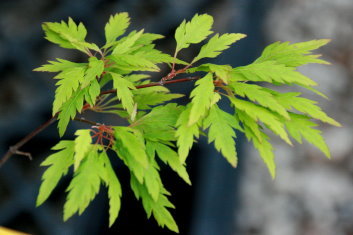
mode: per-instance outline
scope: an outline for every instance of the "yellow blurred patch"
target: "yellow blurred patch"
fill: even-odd
[[[24,233],[10,229],[3,227],[0,226],[0,234],[3,235],[31,235],[27,233]]]

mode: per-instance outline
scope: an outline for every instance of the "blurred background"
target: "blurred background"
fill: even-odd
[[[261,234],[268,235],[312,235],[353,234],[353,138],[353,91],[353,4],[352,0],[217,0],[50,0],[0,0],[0,156],[12,145],[49,118],[55,89],[52,74],[36,73],[31,71],[48,60],[59,58],[78,61],[85,58],[75,51],[60,48],[44,40],[41,26],[41,22],[65,20],[70,16],[76,21],[82,21],[88,30],[88,40],[102,45],[104,41],[104,26],[110,15],[122,11],[128,11],[132,19],[131,29],[145,28],[147,32],[164,34],[167,39],[159,40],[157,48],[172,54],[175,46],[173,38],[174,30],[184,18],[189,19],[196,13],[208,13],[215,17],[215,32],[239,32],[249,35],[213,62],[235,66],[249,64],[258,56],[266,45],[276,41],[290,41],[294,42],[329,37],[333,41],[320,51],[325,59],[331,62],[332,66],[308,65],[299,70],[319,83],[319,89],[329,96],[331,100],[325,100],[311,94],[306,95],[319,101],[326,112],[343,124],[342,128],[320,125],[332,153],[332,159],[328,160],[319,152],[307,144],[288,147],[282,142],[274,140],[278,177],[272,181],[257,152],[238,134],[239,167],[234,169],[202,138],[193,149],[187,165],[194,186],[185,185],[170,169],[161,169],[166,188],[172,193],[171,201],[177,206],[173,213],[180,228],[180,234],[201,235]],[[35,209],[35,200],[44,168],[38,166],[50,152],[50,148],[60,139],[54,124],[21,149],[33,153],[33,162],[22,156],[14,156],[0,170],[0,225],[37,235],[144,234],[174,234],[157,226],[153,219],[148,221],[140,203],[134,197],[130,189],[128,172],[116,161],[115,168],[123,186],[122,208],[118,219],[112,228],[108,229],[108,205],[106,192],[103,188],[95,200],[81,216],[75,216],[65,223],[61,219],[66,190],[70,177],[64,179],[47,202]],[[192,88],[192,84],[169,86],[175,92],[187,92]],[[195,55],[198,48],[194,47],[181,54],[186,60]],[[73,122],[65,138],[71,139],[74,130],[83,126]],[[110,122],[100,116],[93,116],[94,120]],[[156,76],[156,80],[168,72],[164,71]],[[221,104],[227,109],[227,104]]]

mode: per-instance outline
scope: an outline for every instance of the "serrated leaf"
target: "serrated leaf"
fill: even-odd
[[[200,65],[200,66],[188,69],[188,73],[189,72],[193,73],[199,71],[210,72],[215,73],[216,77],[220,79],[225,83],[228,84],[229,80],[231,77],[233,69],[230,65],[220,65],[208,63]]]
[[[188,125],[190,125],[194,124],[200,120],[200,118],[204,116],[209,108],[211,107],[214,96],[214,91],[215,87],[213,83],[213,78],[212,74],[208,73],[206,76],[200,79],[195,83],[198,87],[194,88],[190,95],[190,98],[192,98],[191,104],[191,108],[189,118]]]
[[[172,216],[167,208],[173,208],[175,207],[171,204],[166,196],[169,193],[165,189],[161,190],[161,194],[159,196],[157,201],[154,201],[150,195],[149,195],[145,186],[137,181],[137,180],[132,174],[131,179],[131,187],[135,194],[138,199],[141,197],[143,205],[148,217],[152,214],[161,227],[167,226],[170,230],[179,233],[178,227]]]
[[[149,194],[155,202],[156,201],[157,201],[161,193],[161,188],[163,187],[161,179],[158,171],[159,167],[155,160],[153,154],[152,156],[148,154],[149,158],[149,164],[145,171],[144,180],[144,184]]]
[[[327,158],[330,158],[330,152],[328,147],[324,139],[321,134],[321,130],[320,132],[319,130],[312,128],[317,126],[318,125],[311,121],[310,122],[310,118],[306,116],[293,113],[290,113],[290,120],[285,120],[284,123],[289,133],[294,139],[300,143],[302,143],[302,137],[304,137],[307,141],[315,146],[325,154]]]
[[[109,206],[109,227],[111,227],[117,218],[120,210],[121,205],[121,201],[122,191],[120,183],[112,167],[109,159],[105,151],[103,151],[99,154],[99,158],[101,158],[105,165],[106,178],[105,180],[103,179],[108,188]]]
[[[158,63],[173,63],[187,65],[190,64],[186,62],[176,58],[174,58],[168,54],[163,53],[160,51],[152,48],[144,47],[134,53],[134,55],[145,59],[157,64]],[[146,48],[148,49],[143,49]]]
[[[114,133],[117,143],[121,146],[117,146],[117,148],[122,147],[126,149],[131,156],[133,158],[143,166],[146,167],[148,166],[148,161],[145,149],[144,139],[143,141],[142,135],[139,131],[128,127],[122,127],[118,126],[120,127],[114,127],[115,132]]]
[[[214,104],[211,108],[206,118],[204,119],[203,124],[204,129],[209,128],[208,135],[208,142],[210,143],[214,141],[215,148],[222,154],[233,167],[236,167],[237,163],[237,154],[235,146],[236,145],[234,139],[236,136],[235,131],[232,129],[238,127],[237,120],[231,115],[218,108],[218,106]]]
[[[288,42],[276,42],[266,47],[259,58],[254,63],[261,63],[265,61],[275,61],[286,66],[291,67],[297,67],[306,64],[310,63],[329,64],[329,63],[325,61],[317,58],[321,55],[312,55],[311,51],[319,48],[327,44],[331,40],[327,39],[322,39],[318,40],[313,40],[305,42],[295,43],[291,44]]]
[[[260,63],[255,63],[244,66],[238,67],[233,69],[232,78],[230,78],[234,81],[254,81],[285,84],[295,84],[307,86],[314,86],[318,84],[302,74],[291,67],[287,67],[274,61],[265,61]]]
[[[104,62],[101,60],[99,60],[95,57],[90,57],[88,67],[85,73],[84,79],[82,83],[82,88],[86,87],[87,86],[94,80],[96,80],[96,78],[101,76],[104,70]]]
[[[117,37],[123,35],[130,24],[130,19],[127,12],[120,12],[122,13],[118,13],[112,16],[111,15],[109,21],[106,25],[105,28],[105,32],[106,44],[111,43],[115,41]]]
[[[269,89],[264,89],[260,86],[253,84],[249,84],[237,82],[233,83],[231,83],[230,86],[232,88],[235,93],[235,95],[238,95],[242,97],[246,97],[250,100],[256,102],[262,106],[267,108],[275,112],[288,119],[289,119],[289,116],[287,111],[268,90]]]
[[[135,71],[159,71],[159,69],[154,62],[140,55],[126,54],[117,55],[119,54],[110,56],[110,60],[111,59],[115,62],[114,66],[118,68],[126,66],[133,66]]]
[[[84,78],[85,68],[79,67],[74,67],[76,68],[72,68],[65,70],[57,75],[55,78],[60,79],[56,84],[58,87],[55,92],[55,98],[53,104],[53,115],[55,115],[66,101],[69,100],[73,93],[79,88],[79,84],[82,82]]]
[[[230,45],[243,38],[247,36],[245,34],[235,33],[231,33],[229,34],[227,33],[220,36],[217,34],[210,39],[207,44],[203,45],[200,50],[199,54],[193,59],[192,63],[194,63],[199,60],[203,58],[214,58],[218,56],[222,51],[228,49]]]
[[[77,212],[80,216],[89,204],[95,197],[97,193],[98,194],[100,186],[102,172],[104,172],[104,162],[99,158],[96,150],[88,152],[87,156],[80,165],[69,185],[67,189],[68,192],[67,199],[64,206],[64,222]]]
[[[182,49],[189,47],[190,44],[200,43],[202,41],[209,35],[213,32],[211,30],[213,23],[213,17],[209,15],[205,14],[200,15],[196,14],[191,20],[192,21],[187,22],[184,20],[181,24],[176,30],[175,34],[175,38],[177,43],[176,52],[180,51]]]
[[[272,113],[271,112],[271,111],[263,107],[257,105],[251,102],[234,98],[232,97],[228,97],[233,104],[234,104],[235,108],[243,111],[250,117],[255,121],[261,121],[272,131],[279,136],[287,143],[292,146],[292,144],[284,128],[284,127],[283,123],[279,120],[277,116]]]
[[[294,92],[282,93],[276,92],[278,93],[274,93],[279,103],[287,109],[290,110],[293,108],[314,118],[326,123],[336,126],[341,126],[341,124],[336,121],[323,112],[320,107],[316,105],[317,102],[312,100],[301,97],[297,97],[302,93]]]
[[[163,144],[159,142],[156,142],[148,141],[146,147],[147,148],[151,148],[152,150],[157,152],[158,156],[163,162],[171,167],[173,171],[175,171],[184,181],[190,185],[191,185],[191,182],[188,174],[186,168],[185,163],[180,162],[178,154],[172,149],[166,145]]]
[[[135,43],[141,36],[142,35],[144,30],[140,30],[140,31],[134,34],[130,34],[126,37],[120,40],[117,44],[112,52],[112,55],[120,55],[125,53],[128,52]]]
[[[186,109],[181,113],[178,119],[176,124],[177,128],[176,132],[178,151],[181,163],[184,163],[192,146],[194,141],[194,137],[198,138],[199,136],[199,127],[197,123],[195,123],[191,125],[187,124],[189,123],[189,119],[191,107],[191,105],[188,105]]]
[[[98,81],[97,80],[93,80],[89,86],[88,91],[89,92],[85,93],[85,100],[93,107],[95,105],[97,98],[100,94],[100,86]]]
[[[91,49],[99,51],[99,47],[92,43],[88,43],[84,40],[87,34],[87,31],[83,24],[81,23],[77,25],[70,17],[67,23],[63,21],[60,23],[55,22],[55,23],[48,22],[43,24],[42,27],[46,35],[46,39],[54,43],[55,43],[64,48],[72,49],[76,49],[81,51],[87,54],[87,49]]]
[[[59,134],[61,138],[64,134],[66,130],[68,124],[70,120],[75,118],[77,112],[81,112],[83,105],[84,99],[84,95],[87,91],[87,87],[74,93],[72,97],[62,105],[60,113],[58,115],[58,124]]]
[[[40,187],[39,192],[36,203],[36,206],[40,206],[44,202],[45,202],[52,192],[55,187],[58,183],[62,176],[66,175],[70,166],[74,163],[74,147],[75,145],[73,141],[61,141],[51,149],[56,150],[60,150],[60,151],[50,155],[41,163],[41,166],[49,166],[43,174],[42,179],[42,183]]]
[[[91,144],[92,141],[90,133],[90,129],[83,129],[75,131],[75,135],[77,136],[75,139],[75,155],[74,170],[76,171],[78,168],[81,162],[92,147]]]
[[[182,110],[182,106],[178,106],[174,103],[170,103],[163,106],[159,106],[155,108],[150,112],[134,122],[135,123],[130,124],[143,132],[146,139],[158,141],[162,140],[163,141],[172,141],[176,140],[175,137],[175,125],[178,117],[183,109]]]
[[[256,136],[254,136],[252,131],[248,131],[250,130],[245,126],[244,130],[246,135],[249,140],[251,140],[254,146],[258,151],[262,159],[266,165],[272,178],[274,179],[276,175],[276,167],[275,160],[274,162],[275,157],[273,153],[273,148],[271,144],[268,140],[269,138],[266,134],[261,131],[260,133],[261,137],[261,143],[259,140]]]
[[[113,73],[111,73],[113,80],[113,86],[117,91],[117,96],[122,103],[123,107],[127,110],[130,115],[133,111],[134,105],[133,94],[131,90],[129,89],[135,89],[135,87],[132,82],[129,81],[124,78],[119,74]]]
[[[86,67],[87,65],[87,63],[77,63],[62,59],[58,58],[57,61],[49,61],[48,60],[49,64],[42,65],[42,66],[35,69],[32,71],[47,72],[59,72],[70,69],[80,67]]]
[[[183,94],[178,94],[170,93],[169,89],[165,87],[149,87],[147,88],[141,89],[137,89],[132,91],[134,95],[134,99],[137,104],[139,109],[150,109],[154,107],[155,105],[159,105],[164,103],[168,101],[180,98],[184,96]]]

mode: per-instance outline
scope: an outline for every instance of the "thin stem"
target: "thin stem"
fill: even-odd
[[[57,120],[57,114],[51,118],[33,131],[26,136],[14,145],[9,147],[9,149],[1,159],[0,162],[0,167],[14,154],[27,156],[28,157],[31,159],[31,154],[29,153],[23,152],[18,149],[20,148],[29,141],[35,136],[45,129]]]
[[[75,121],[86,123],[91,125],[98,126],[99,124],[99,123],[85,119],[86,118],[74,118]]]
[[[147,84],[136,86],[136,89],[146,88],[149,87],[158,86],[162,86],[164,85],[178,83],[191,81],[200,79],[199,75],[194,77],[191,77],[179,79],[176,80],[166,81],[162,84],[159,82],[154,82]],[[112,90],[107,90],[100,93],[100,95],[102,95],[112,93],[116,93],[116,89],[110,89]]]
[[[22,139],[14,145],[9,147],[8,151],[5,154],[0,160],[0,168],[2,167],[11,156],[15,154],[19,155],[23,155],[29,157],[31,160],[31,154],[29,153],[20,151],[19,148],[20,148],[45,129],[57,120],[57,119],[59,112],[54,115],[54,116],[37,128]],[[166,85],[167,84],[171,84],[191,81],[201,79],[199,78],[201,77],[197,76],[195,77],[191,77],[179,79],[177,80],[167,81],[162,84],[158,82],[155,82],[147,84],[136,86],[137,89],[145,88],[149,87]],[[98,123],[83,119],[80,119],[76,120],[76,118],[74,120],[79,121],[87,123],[93,125],[97,125]],[[113,90],[109,90],[101,92],[100,95],[101,96],[105,94],[116,93],[116,89],[111,89]],[[83,111],[90,108],[89,104],[85,104],[83,108]]]

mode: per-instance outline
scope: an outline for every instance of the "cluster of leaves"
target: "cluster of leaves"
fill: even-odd
[[[185,165],[188,154],[194,143],[201,135],[206,135],[208,139],[232,166],[237,166],[237,156],[235,143],[236,131],[243,132],[259,152],[271,175],[275,178],[275,164],[272,145],[269,141],[268,131],[273,133],[292,146],[291,137],[301,144],[303,138],[317,147],[329,158],[330,154],[314,119],[339,127],[337,122],[328,116],[311,100],[302,97],[300,92],[292,92],[282,93],[261,85],[266,82],[277,86],[294,85],[303,87],[323,96],[323,94],[313,88],[316,83],[296,70],[298,66],[310,63],[327,63],[310,52],[326,44],[329,40],[316,40],[299,43],[277,42],[267,47],[259,58],[249,65],[233,68],[228,65],[220,65],[208,63],[194,65],[204,58],[214,58],[246,35],[237,33],[215,34],[202,46],[199,52],[190,63],[176,58],[180,51],[203,41],[212,33],[213,18],[208,14],[196,15],[189,21],[184,20],[175,32],[176,46],[174,56],[163,53],[155,48],[154,40],[161,39],[162,35],[137,31],[132,31],[123,37],[130,23],[130,19],[127,13],[119,13],[111,17],[105,28],[106,44],[101,47],[85,41],[86,29],[81,23],[77,25],[72,19],[67,22],[43,24],[46,39],[64,48],[75,49],[88,55],[88,63],[77,63],[61,59],[51,62],[35,70],[59,73],[54,78],[58,80],[53,107],[53,115],[57,115],[59,134],[63,136],[69,123],[77,114],[88,110],[104,113],[112,113],[128,121],[129,126],[109,126],[98,123],[90,128],[77,130],[75,140],[62,140],[52,149],[58,151],[50,156],[41,164],[48,167],[44,174],[36,205],[41,205],[49,196],[59,181],[72,167],[74,172],[73,178],[67,189],[68,193],[64,209],[64,221],[76,213],[81,214],[97,194],[101,183],[107,187],[110,203],[110,226],[118,216],[122,192],[120,184],[107,154],[109,152],[121,159],[131,173],[131,187],[136,197],[141,200],[148,217],[153,215],[160,226],[167,226],[170,230],[178,232],[178,228],[168,208],[173,208],[173,204],[168,200],[169,193],[163,185],[159,172],[161,162],[171,167],[186,183],[191,184]],[[196,78],[195,86],[190,95],[191,102],[184,106],[169,102],[184,95],[172,93],[162,84],[180,73],[196,73],[205,75]],[[172,71],[158,83],[151,83],[146,72],[160,72],[158,64],[168,64]],[[216,104],[222,99],[228,99],[234,109],[233,114],[224,111]],[[175,66],[184,66],[176,71]]]

